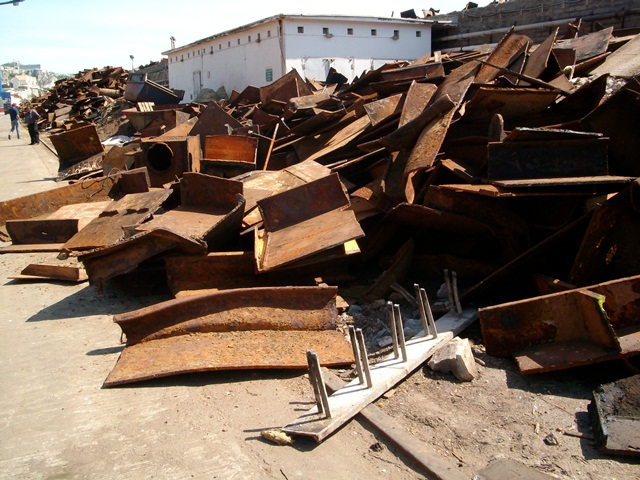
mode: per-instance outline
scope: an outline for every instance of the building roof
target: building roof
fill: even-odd
[[[264,24],[272,22],[276,20],[297,19],[323,19],[353,21],[365,22],[367,21],[384,22],[400,24],[415,24],[430,25],[438,22],[434,20],[387,17],[357,16],[331,15],[314,15],[292,14],[278,14],[233,29],[221,32],[185,45],[161,52],[164,55],[169,55],[175,52],[190,48],[206,42]]]

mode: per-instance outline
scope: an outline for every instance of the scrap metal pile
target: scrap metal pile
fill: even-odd
[[[306,368],[306,349],[315,350],[324,365],[353,364],[354,352],[336,329],[337,302],[364,303],[412,289],[415,283],[439,286],[443,270],[456,271],[462,303],[478,309],[488,353],[516,356],[523,374],[636,355],[640,352],[640,137],[635,123],[640,111],[640,70],[623,59],[637,56],[640,37],[615,39],[609,29],[580,37],[559,40],[557,30],[539,46],[511,30],[492,50],[428,56],[411,63],[388,64],[349,83],[333,71],[326,82],[304,81],[295,70],[265,87],[249,87],[225,101],[183,106],[159,104],[144,96],[126,113],[140,138],[124,147],[77,153],[89,143],[73,139],[67,161],[75,163],[97,155],[96,170],[104,173],[58,189],[0,204],[0,214],[13,243],[4,252],[46,248],[79,258],[92,285],[140,272],[162,272],[175,299],[114,318],[127,337],[127,346],[105,384],[114,385],[185,372],[235,368]]]

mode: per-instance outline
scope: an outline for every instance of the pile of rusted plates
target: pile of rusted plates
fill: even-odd
[[[145,110],[132,117],[140,138],[132,146],[112,148],[105,156],[111,174],[90,180],[101,191],[75,189],[72,194],[45,193],[56,200],[46,203],[24,199],[0,204],[0,214],[15,244],[6,248],[24,251],[33,239],[56,238],[55,249],[80,258],[91,283],[99,285],[141,271],[159,269],[177,300],[117,319],[124,331],[138,321],[146,324],[145,334],[127,335],[128,349],[146,342],[127,365],[144,364],[153,371],[133,367],[128,374],[112,374],[112,385],[181,372],[225,368],[306,367],[305,351],[274,350],[266,345],[287,345],[294,329],[271,325],[271,317],[305,311],[305,318],[317,316],[316,307],[304,304],[310,289],[337,285],[331,305],[372,301],[419,283],[439,285],[443,270],[457,271],[461,301],[478,307],[488,353],[515,355],[524,374],[617,358],[627,359],[639,353],[640,257],[640,141],[635,123],[640,111],[640,72],[622,60],[638,50],[638,37],[614,38],[609,28],[584,36],[561,40],[557,30],[538,46],[512,30],[491,50],[427,56],[411,63],[399,62],[366,72],[349,84],[333,72],[325,83],[305,80],[294,70],[265,88],[249,87],[224,102]],[[213,345],[250,346],[252,362],[217,358]],[[271,331],[267,340],[241,339],[238,331]],[[332,364],[348,364],[354,359],[348,351],[333,351]],[[220,315],[219,306],[228,301],[240,317]],[[329,337],[317,342],[343,349],[344,343]],[[245,323],[242,301],[258,319]],[[319,329],[336,330],[334,315]],[[164,354],[169,363],[150,367]],[[265,306],[270,296],[284,304]],[[67,221],[64,236],[54,230]],[[102,210],[94,208],[97,201],[107,202]],[[318,330],[314,322],[302,330]]]

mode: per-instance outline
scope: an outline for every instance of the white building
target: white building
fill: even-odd
[[[216,90],[223,86],[229,95],[232,90],[241,91],[250,85],[258,87],[268,84],[295,68],[303,77],[325,81],[329,69],[333,67],[350,81],[364,72],[398,60],[414,60],[431,52],[431,26],[433,21],[418,19],[341,16],[326,16],[288,15],[280,14],[179,47],[163,52],[168,58],[169,82],[171,88],[185,91],[184,101],[193,101],[203,87]]]

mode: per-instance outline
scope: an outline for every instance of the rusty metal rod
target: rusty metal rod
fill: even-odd
[[[372,388],[372,382],[365,341],[362,329],[356,329],[355,333],[357,338],[358,345],[360,350],[360,356],[362,363],[362,367],[365,375],[367,388]]]
[[[355,365],[358,379],[360,384],[363,384],[365,380],[363,374],[362,368],[362,364],[360,352],[358,345],[356,333],[354,325],[348,326],[349,335],[351,343],[355,361]]]
[[[327,390],[324,381],[320,367],[320,363],[316,354],[310,350],[307,350],[307,357],[309,368],[309,375],[313,388],[319,413],[324,413],[326,418],[331,418],[331,414],[329,406]]]
[[[389,315],[390,326],[393,348],[394,358],[399,358],[398,342],[398,338],[396,324],[394,308],[392,302],[388,301],[387,303]]]
[[[398,341],[402,354],[403,362],[406,362],[408,359],[404,331],[403,325],[400,308],[399,304],[395,304],[394,307],[395,312],[396,328],[398,337]]]

